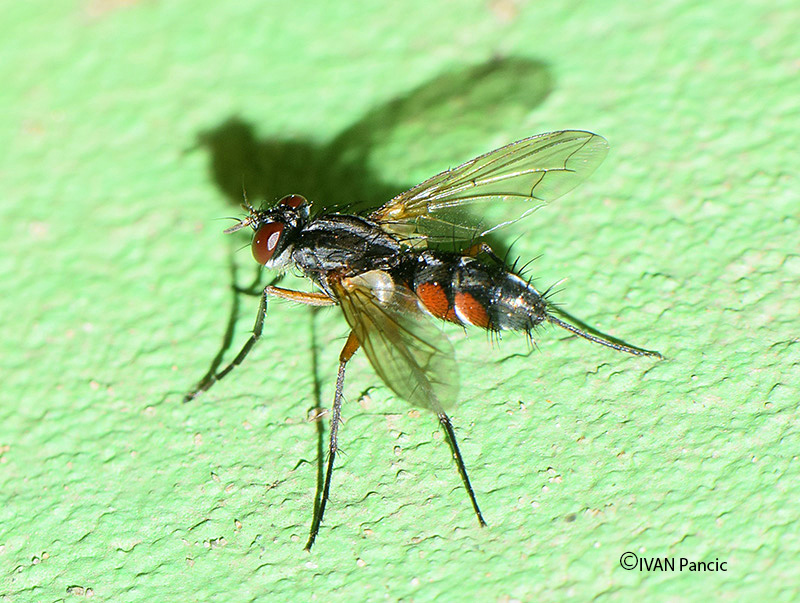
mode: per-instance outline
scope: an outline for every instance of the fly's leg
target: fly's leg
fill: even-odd
[[[557,313],[583,325],[583,323],[564,311],[559,309],[548,302],[546,307],[552,311],[544,313],[545,320],[578,336],[587,340],[615,350],[638,356],[649,356],[664,359],[659,352],[629,345],[605,334],[596,335],[589,331],[598,332],[590,327],[586,330],[582,329],[560,319],[553,314]],[[479,254],[483,253],[504,267],[506,263],[498,257],[486,242],[479,242],[472,245],[461,253],[465,256],[476,258]],[[528,287],[535,293],[546,300],[550,289],[540,294],[528,282]],[[509,270],[514,273],[514,265]],[[528,336],[532,337],[529,329]]]
[[[475,258],[480,254],[483,253],[499,264],[504,265],[503,260],[498,256],[495,253],[487,243],[483,242],[479,242],[472,245],[461,253],[464,255]]]
[[[235,284],[233,286],[234,291],[237,293],[255,297],[260,296],[264,289],[259,285],[261,273],[257,273],[253,283],[246,287],[242,287]],[[274,285],[280,282],[283,278],[284,274],[279,274],[272,279],[269,285]],[[257,267],[261,269],[261,266]]]
[[[184,396],[184,402],[188,402],[207,390],[215,383],[223,378],[242,362],[261,336],[267,309],[267,297],[273,296],[313,306],[326,306],[335,305],[337,302],[324,293],[314,292],[302,292],[285,289],[269,285],[261,293],[258,312],[251,336],[237,355],[221,372],[210,371],[198,384],[195,388]]]
[[[581,329],[567,322],[561,320],[552,314],[546,313],[546,320],[551,323],[591,342],[596,343],[615,350],[638,356],[648,356],[660,359],[664,358],[662,354],[653,350],[649,350],[626,344],[615,338],[604,334],[600,336],[595,335],[586,330]],[[577,322],[579,321],[565,312],[554,308],[554,311],[562,315],[568,316]],[[597,332],[596,330],[590,327],[591,330]]]
[[[329,453],[325,478],[322,494],[312,522],[309,538],[305,546],[305,551],[310,551],[316,539],[324,513],[329,494],[335,457],[338,450],[337,446],[338,430],[341,414],[341,406],[346,364],[361,345],[352,330],[340,354],[340,360],[332,409],[329,448]]]
[[[224,357],[230,348],[235,334],[235,326],[237,319],[240,315],[240,293],[259,297],[263,291],[264,285],[260,284],[262,275],[260,270],[256,271],[253,282],[246,287],[242,287],[237,284],[237,267],[231,258],[230,262],[232,301],[230,312],[220,348],[210,364],[206,373],[199,383],[203,383],[217,372],[222,363]],[[281,279],[283,275],[279,274],[271,280],[270,285],[276,285]],[[190,397],[186,396],[184,402],[188,401]]]
[[[441,411],[437,413],[439,421],[445,431],[459,472],[478,520],[481,527],[485,527],[487,525],[483,518],[470,482],[463,459],[460,452],[450,418],[445,412]]]

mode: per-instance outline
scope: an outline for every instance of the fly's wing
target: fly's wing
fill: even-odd
[[[376,373],[393,392],[413,405],[440,413],[455,403],[458,391],[458,371],[452,346],[444,334],[418,309],[415,296],[407,289],[394,283],[389,275],[381,271],[371,271],[358,276],[331,283],[349,325],[355,334]]]
[[[586,131],[559,131],[530,137],[497,149],[437,175],[399,195],[371,214],[370,218],[382,224],[385,230],[408,238],[421,237],[431,240],[467,240],[482,236],[502,226],[515,222],[544,204],[553,201],[571,190],[591,174],[604,159],[608,149],[607,141],[602,137]],[[515,215],[512,219],[498,224],[485,223],[480,214],[495,201],[512,206],[507,213]]]

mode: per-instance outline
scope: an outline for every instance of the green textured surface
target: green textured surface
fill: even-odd
[[[536,3],[298,3],[87,0],[7,3],[0,18],[0,175],[2,386],[0,390],[0,601],[78,600],[83,586],[99,601],[392,600],[575,600],[796,598],[800,588],[798,421],[800,281],[798,151],[800,128],[800,10],[795,2]],[[363,356],[351,364],[332,501],[314,551],[303,552],[317,480],[318,426],[306,420],[318,380],[321,405],[329,405],[345,323],[335,309],[317,312],[277,302],[270,309],[267,337],[236,376],[189,405],[180,396],[201,376],[218,350],[232,304],[230,258],[242,283],[252,274],[248,252],[234,252],[245,240],[220,234],[245,182],[252,199],[297,191],[318,199],[382,199],[447,166],[517,138],[560,128],[586,128],[608,137],[612,153],[593,178],[574,193],[494,239],[528,260],[543,287],[568,277],[559,299],[570,311],[604,331],[664,352],[666,361],[632,358],[547,330],[532,353],[518,336],[492,350],[481,333],[455,337],[467,367],[454,423],[490,528],[479,530],[434,418],[405,406],[378,385]],[[625,550],[644,556],[727,561],[727,573],[624,571],[618,561]],[[238,348],[251,325],[257,300],[243,298],[233,341]]]

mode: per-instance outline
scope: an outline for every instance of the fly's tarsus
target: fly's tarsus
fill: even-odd
[[[438,414],[439,421],[447,434],[448,442],[452,451],[454,459],[480,526],[483,527],[487,526],[479,507],[472,487],[467,472],[455,435],[449,416],[446,413],[442,412]]]
[[[664,358],[659,352],[625,344],[607,336],[600,336],[581,329],[548,313],[546,320],[550,323],[555,325],[591,342],[622,352],[637,356],[645,356],[654,357],[660,359]]]
[[[305,547],[305,551],[310,551],[317,537],[324,513],[329,494],[335,457],[338,451],[338,432],[341,416],[341,407],[345,374],[347,363],[361,345],[352,330],[340,354],[340,360],[331,415],[328,463],[322,492],[319,501],[319,506],[315,508],[308,540]]]

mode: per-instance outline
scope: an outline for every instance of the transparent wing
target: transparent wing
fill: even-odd
[[[355,334],[376,373],[394,393],[414,405],[440,413],[455,403],[458,392],[458,371],[452,346],[446,337],[427,316],[418,309],[415,296],[407,289],[396,286],[384,271],[373,271],[332,284],[348,324]]]
[[[371,214],[371,218],[381,223],[386,230],[404,236],[420,236],[433,240],[463,240],[481,236],[501,226],[515,222],[544,204],[553,201],[571,190],[591,174],[604,159],[608,149],[607,141],[602,137],[586,131],[561,131],[537,135],[504,146],[437,175],[399,195]],[[487,224],[481,214],[489,205],[496,202],[511,206],[505,214],[513,218],[497,224]]]

